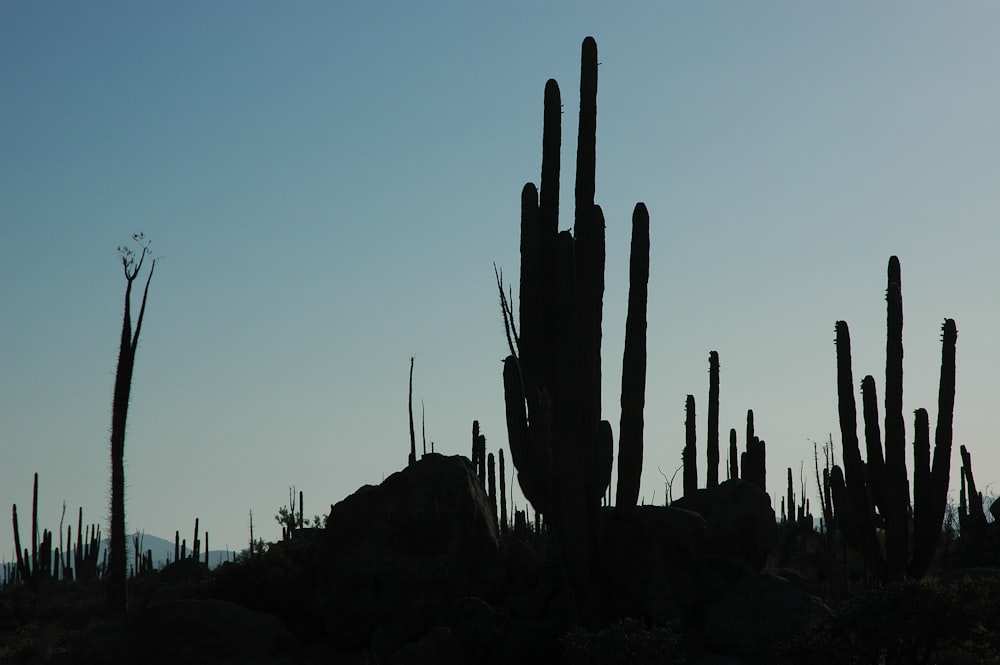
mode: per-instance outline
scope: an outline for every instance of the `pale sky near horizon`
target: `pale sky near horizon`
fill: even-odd
[[[1000,6],[994,3],[468,2],[39,2],[0,0],[0,507],[17,503],[26,537],[33,471],[40,473],[40,526],[57,529],[63,500],[74,526],[77,507],[107,532],[108,436],[124,283],[116,247],[143,230],[158,258],[137,356],[126,445],[128,527],[167,538],[200,520],[214,547],[245,548],[249,510],[258,535],[279,538],[273,516],[293,485],[304,492],[308,516],[405,466],[408,450],[407,373],[413,355],[418,435],[420,401],[426,405],[426,431],[438,452],[469,454],[472,419],[480,420],[490,451],[507,445],[500,363],[506,351],[492,265],[517,276],[520,187],[539,178],[543,87],[548,77],[559,80],[564,105],[561,228],[571,227],[581,40],[596,37],[600,65],[596,196],[607,221],[603,410],[617,437],[631,208],[645,201],[652,223],[643,493],[646,501],[663,502],[663,478],[680,465],[686,394],[697,399],[700,481],[704,482],[709,350],[721,354],[721,431],[737,428],[741,450],[746,409],[754,409],[758,433],[768,444],[768,489],[777,498],[784,491],[785,469],[804,462],[813,503],[812,446],[832,433],[839,454],[833,330],[838,318],[851,324],[856,384],[868,373],[884,384],[886,262],[895,253],[903,266],[906,434],[912,439],[912,410],[924,405],[935,419],[941,322],[954,317],[959,331],[953,472],[959,467],[958,444],[970,446],[980,487],[996,495],[1000,466],[993,414],[1000,377],[1000,273],[995,255],[1000,244]],[[11,529],[0,527],[0,560],[12,559]]]

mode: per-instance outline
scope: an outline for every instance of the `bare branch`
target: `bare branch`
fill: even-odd
[[[495,263],[493,265],[499,294],[505,333],[511,355],[516,358],[518,356],[512,336],[513,320],[513,314],[503,288],[502,272],[497,267]]]

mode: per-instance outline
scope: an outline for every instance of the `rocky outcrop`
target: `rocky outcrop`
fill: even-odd
[[[190,599],[166,603],[141,611],[124,620],[108,624],[84,636],[78,650],[80,661],[93,665],[130,665],[139,662],[155,665],[175,665],[179,663],[233,663],[288,665],[301,662],[299,649],[289,630],[276,618],[227,601]]]
[[[671,507],[692,511],[702,516],[706,522],[705,542],[709,550],[717,554],[726,554],[740,558],[758,570],[763,568],[769,551],[777,533],[775,515],[768,495],[755,484],[740,480],[728,480],[715,487],[699,490],[674,502]]]
[[[481,485],[466,457],[427,454],[416,463],[388,477],[378,486],[365,486],[333,507],[326,528],[328,538],[322,582],[325,596],[321,611],[327,632],[342,648],[369,645],[375,627],[390,624],[402,627],[413,640],[431,628],[437,613],[452,601],[469,596],[492,600],[502,593],[505,575],[503,550],[491,509]]]
[[[623,617],[644,617],[660,625],[667,625],[692,614],[699,599],[699,571],[704,568],[706,521],[697,514],[688,511],[656,506],[639,506],[631,509],[605,511],[602,515],[602,524],[599,556],[601,605],[608,619]]]

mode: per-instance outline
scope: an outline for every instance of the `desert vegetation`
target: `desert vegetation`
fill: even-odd
[[[874,376],[860,382],[865,447],[860,444],[848,323],[837,320],[831,362],[836,364],[840,436],[815,449],[811,497],[804,468],[782,470],[788,486],[781,498],[768,495],[766,447],[749,404],[742,436],[730,426],[727,450],[720,447],[721,350],[708,350],[707,433],[699,446],[695,391],[685,397],[686,423],[678,453],[683,490],[675,501],[670,486],[658,504],[640,502],[639,481],[643,466],[650,216],[642,202],[633,207],[617,451],[611,422],[601,414],[602,340],[604,321],[605,219],[595,197],[598,60],[596,41],[587,37],[582,46],[573,230],[558,230],[562,97],[555,79],[544,86],[541,180],[521,190],[520,249],[517,296],[495,267],[507,352],[502,371],[507,447],[489,445],[478,420],[472,420],[469,456],[445,456],[417,446],[413,410],[413,357],[409,367],[409,439],[405,465],[378,485],[365,485],[310,519],[305,517],[303,494],[292,489],[276,516],[283,538],[270,544],[254,537],[252,515],[247,549],[210,568],[208,537],[196,518],[190,550],[177,531],[173,559],[158,563],[135,536],[128,566],[121,473],[128,393],[152,266],[133,333],[129,297],[148,250],[123,254],[126,296],[112,423],[111,541],[102,559],[100,526],[85,526],[79,510],[74,546],[72,527],[38,531],[37,510],[32,509],[30,543],[22,541],[17,505],[11,510],[17,560],[4,565],[0,597],[0,662],[511,663],[1000,663],[1000,505],[978,490],[969,449],[961,445],[960,503],[948,504],[956,383],[957,323],[944,320],[933,455],[929,411],[917,409],[908,439],[902,405],[903,311],[901,262],[888,258],[884,409],[880,418]],[[515,477],[527,504],[516,504],[507,489]],[[707,476],[700,482],[695,463],[703,454]]]

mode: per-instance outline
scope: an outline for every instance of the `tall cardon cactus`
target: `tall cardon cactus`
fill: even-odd
[[[605,225],[601,208],[594,204],[596,143],[597,46],[589,36],[582,45],[574,220],[573,232],[558,230],[562,101],[558,85],[553,79],[545,84],[540,191],[530,182],[523,187],[521,199],[519,315],[516,319],[497,275],[511,354],[504,361],[503,377],[510,453],[523,493],[554,531],[582,612],[586,614],[596,540],[596,512],[610,482],[613,447],[610,424],[601,419],[601,334],[604,289]],[[623,388],[622,432],[628,436],[619,467],[619,502],[635,504],[641,467],[642,401],[645,379],[645,290],[648,277],[648,214],[640,203],[633,214],[633,251],[641,254],[632,260]]]
[[[848,542],[861,551],[870,569],[883,580],[897,580],[906,576],[918,578],[926,574],[939,540],[946,507],[951,455],[955,384],[955,356],[957,332],[954,320],[946,319],[942,327],[942,354],[933,462],[930,451],[929,417],[925,409],[915,411],[913,447],[914,475],[912,505],[905,456],[905,434],[902,396],[903,372],[901,271],[898,259],[894,256],[889,259],[887,274],[887,343],[885,411],[885,445],[883,458],[877,410],[874,378],[866,375],[861,385],[863,395],[867,462],[862,461],[858,439],[849,329],[846,321],[836,323],[837,376],[839,412],[843,446],[844,470],[834,467],[831,477],[832,492],[838,520]],[[881,549],[876,530],[880,522],[885,528],[885,549]],[[910,534],[911,511],[913,530]]]

